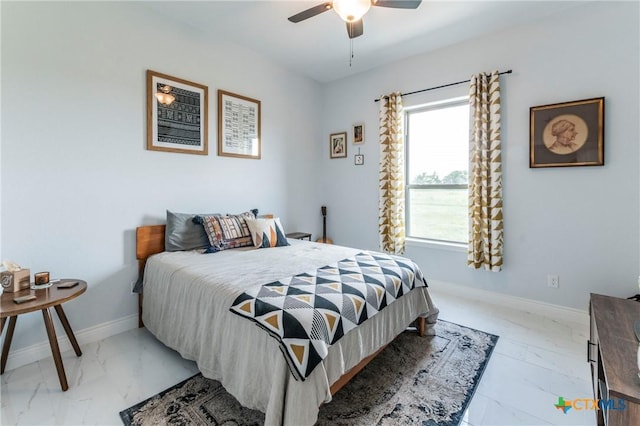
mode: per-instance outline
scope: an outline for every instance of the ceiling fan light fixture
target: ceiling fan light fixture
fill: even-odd
[[[346,22],[354,22],[360,20],[367,12],[371,6],[371,0],[333,0],[333,8],[340,17]]]

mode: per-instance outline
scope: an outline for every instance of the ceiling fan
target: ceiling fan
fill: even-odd
[[[358,37],[363,34],[363,25],[362,18],[371,6],[404,9],[414,9],[418,8],[422,0],[335,0],[328,1],[303,11],[288,18],[290,22],[297,23],[332,9],[346,22],[347,32],[350,39]]]

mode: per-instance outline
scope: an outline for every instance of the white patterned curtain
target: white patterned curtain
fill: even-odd
[[[469,95],[472,120],[470,128],[470,168],[469,191],[469,229],[468,266],[477,269],[481,268],[492,271],[501,271],[503,263],[503,219],[502,176],[499,73],[495,71],[490,74],[480,74],[472,76]]]
[[[396,92],[385,96],[380,96],[379,125],[380,157],[379,184],[379,226],[380,246],[383,251],[393,254],[403,254],[405,247],[405,218],[404,214],[405,202],[404,157],[404,149],[403,110],[401,94]]]

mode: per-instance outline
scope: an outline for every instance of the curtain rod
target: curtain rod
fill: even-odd
[[[467,83],[471,81],[470,78],[469,80],[461,81],[442,85],[429,88],[401,94],[401,96],[406,96],[423,92],[438,89],[456,85]],[[512,74],[512,70],[506,70],[508,71],[499,72],[498,75],[508,74]],[[380,99],[375,99],[374,102],[379,102]]]

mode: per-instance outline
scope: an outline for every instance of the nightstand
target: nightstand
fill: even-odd
[[[27,289],[13,293],[3,293],[1,297],[0,314],[0,333],[2,332],[7,318],[9,318],[9,324],[2,349],[0,374],[4,372],[13,335],[18,315],[40,310],[43,314],[45,326],[49,341],[60,384],[63,391],[68,390],[68,385],[53,323],[49,308],[54,308],[77,356],[81,357],[82,353],[61,304],[77,297],[86,291],[88,285],[85,281],[74,279],[64,279],[48,288],[35,290]],[[36,298],[20,304],[13,302],[15,297],[32,295]],[[68,288],[58,287],[67,282],[78,282],[75,286]]]
[[[292,232],[294,233],[290,233],[286,234],[286,237],[289,238],[302,240],[306,239],[310,241],[311,241],[311,235],[313,234],[301,232]]]

